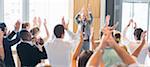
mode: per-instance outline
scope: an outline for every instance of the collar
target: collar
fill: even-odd
[[[32,42],[33,41],[23,41],[23,40],[20,42],[31,44],[29,45],[34,46]]]

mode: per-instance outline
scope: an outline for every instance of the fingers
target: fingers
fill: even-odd
[[[107,15],[106,18],[106,27],[108,27],[110,19],[110,15]]]
[[[62,24],[65,25],[64,15],[62,18]]]
[[[141,38],[145,38],[145,37],[147,33],[147,31],[143,31],[145,32],[142,32],[141,36],[143,37]]]
[[[137,27],[137,25],[135,21],[134,24],[133,28],[136,29]]]
[[[47,24],[47,20],[45,18],[44,20],[44,24]]]

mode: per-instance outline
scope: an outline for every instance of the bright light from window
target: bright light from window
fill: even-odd
[[[122,17],[122,32],[123,30],[127,25],[129,22],[129,21],[132,17],[133,14],[133,20],[137,23],[137,27],[140,28],[144,29],[142,30],[147,30],[147,28],[148,24],[147,26],[148,20],[148,3],[133,3],[135,4],[131,3],[123,3],[123,5],[122,10],[123,8]],[[135,30],[131,29],[131,27],[130,27],[127,32],[126,35],[128,35],[128,36],[131,41],[134,40],[134,37],[130,35],[133,35],[133,31]]]
[[[14,25],[17,20],[21,20],[22,16],[22,0],[4,0],[4,20],[8,28],[8,30],[13,30],[14,29]]]
[[[49,30],[50,34],[54,33],[53,32],[53,29],[56,24],[60,24],[61,22],[61,18],[64,16],[66,20],[66,23],[69,17],[68,15],[69,11],[69,0],[30,0],[30,22],[34,21],[33,20],[33,17],[38,16],[42,18],[43,21],[45,17],[46,18],[48,22],[47,26]],[[42,33],[41,36],[43,37],[45,34],[45,30],[42,24],[41,29]]]

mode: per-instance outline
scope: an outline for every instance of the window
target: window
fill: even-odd
[[[37,16],[41,17],[41,18],[43,22],[44,18],[46,18],[48,23],[47,22],[47,26],[49,30],[49,31],[52,35],[53,31],[53,29],[56,24],[60,24],[61,22],[61,18],[64,16],[66,20],[66,23],[69,17],[68,14],[69,16],[69,0],[30,0],[30,5],[29,3],[30,7],[29,5],[30,9],[30,16],[29,14],[30,18],[29,17],[30,21],[31,22],[32,22],[34,17]],[[44,28],[43,25],[41,25],[41,29],[43,32]],[[46,35],[44,34],[46,33],[43,33],[39,35],[43,36]]]
[[[14,25],[17,20],[21,20],[22,18],[22,0],[4,0],[4,20],[8,28],[8,30],[13,30],[14,29]]]
[[[137,24],[137,27],[139,27],[143,29],[143,30],[147,30],[148,16],[149,16],[148,13],[148,3],[134,3],[124,2],[123,4],[122,11],[123,9],[122,16],[122,32],[123,30],[127,25],[128,24],[130,19],[133,18],[133,21],[134,19]],[[128,31],[126,34],[126,35],[130,35],[133,34],[133,29],[132,31],[130,27]],[[134,38],[133,36],[129,36],[129,38],[131,41],[135,39]]]

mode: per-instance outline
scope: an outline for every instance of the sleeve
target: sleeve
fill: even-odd
[[[79,12],[75,17],[75,23],[80,24],[81,21],[80,16],[81,16]]]
[[[12,40],[11,40],[8,38],[7,38],[11,46],[12,46],[19,42],[20,40],[20,35],[18,31],[16,38]]]
[[[74,40],[79,39],[80,31],[79,29],[77,32],[78,33],[74,33],[69,30],[67,30],[67,32],[71,40]],[[79,28],[79,27],[78,26],[78,28]]]
[[[90,17],[89,21],[90,25],[91,25],[93,21],[93,17],[92,12],[89,12],[89,17]]]
[[[45,49],[44,46],[42,47],[43,51],[40,51],[36,46],[35,49],[35,53],[38,55],[36,55],[38,59],[47,59],[47,54]]]
[[[8,39],[12,39],[16,33],[17,32],[13,31],[7,36]]]

